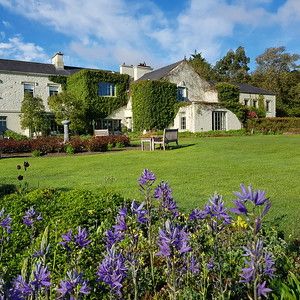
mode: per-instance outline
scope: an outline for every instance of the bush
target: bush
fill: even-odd
[[[291,132],[300,130],[300,118],[261,118],[257,119],[249,119],[247,123],[247,130],[253,132],[261,132],[265,134],[270,133],[280,133],[287,132],[291,131]]]
[[[4,137],[15,140],[27,140],[28,138],[27,136],[17,133],[11,130],[6,130],[4,133]]]
[[[120,145],[128,146],[130,142],[128,137],[124,135],[118,136],[96,137],[88,138],[82,138],[78,136],[72,137],[67,145],[71,146],[66,148],[63,142],[63,138],[59,137],[39,137],[35,139],[21,140],[4,139],[0,140],[0,148],[3,153],[29,153],[33,151],[39,151],[41,155],[49,153],[63,152],[71,149],[70,147],[74,148],[74,153],[78,153],[88,151],[107,151],[107,145],[111,144],[115,147],[117,142]]]
[[[43,153],[39,150],[33,150],[32,152],[32,156],[35,157],[40,157],[42,154]]]
[[[0,260],[0,278],[3,264],[7,266],[7,271],[5,277],[8,283],[15,276],[22,266],[22,262],[30,250],[32,251],[32,245],[37,250],[38,244],[31,245],[33,237],[38,243],[44,230],[47,225],[51,231],[50,238],[51,248],[55,245],[57,237],[64,233],[70,228],[75,228],[78,226],[86,227],[89,231],[95,230],[102,224],[108,225],[112,223],[118,207],[124,203],[124,199],[117,194],[104,191],[91,191],[77,190],[63,191],[52,189],[38,189],[24,194],[16,193],[4,196],[1,201],[0,212],[3,207],[13,220],[12,225],[12,232],[7,246],[8,248]],[[42,215],[42,221],[35,223],[34,231],[32,231],[23,224],[22,219],[26,210],[34,206],[34,210]]]
[[[68,144],[65,146],[65,150],[66,154],[71,155],[73,155],[75,152],[74,147],[73,149],[72,145]]]

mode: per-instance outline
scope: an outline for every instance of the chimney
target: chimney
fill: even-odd
[[[134,76],[134,74],[133,65],[126,65],[124,62],[121,66],[120,64],[120,74],[126,74],[133,78]]]
[[[55,67],[57,69],[64,69],[63,53],[59,52],[57,52],[52,58],[52,63]]]
[[[121,66],[120,64],[120,74],[126,74],[128,75],[135,80],[139,79],[140,78],[145,74],[150,72],[153,71],[153,67],[152,69],[151,67],[146,65],[146,63],[140,63],[140,64],[136,66],[130,65],[126,65],[124,62]]]
[[[153,72],[153,67],[152,69],[149,65],[148,67],[145,62],[144,63],[140,63],[140,64],[134,67],[134,80],[137,80],[147,73],[151,72],[152,70]]]

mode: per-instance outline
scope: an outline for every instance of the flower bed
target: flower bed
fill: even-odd
[[[89,198],[79,194],[74,198],[69,198],[69,206],[76,199],[76,207],[80,205],[84,211],[77,210],[71,214],[72,218],[53,219],[56,215],[56,209],[49,213],[48,206],[69,212],[68,203],[61,207],[60,201],[53,203],[49,193],[37,194],[29,199],[21,195],[19,202],[5,208],[0,212],[0,227],[2,254],[0,261],[0,273],[5,280],[0,291],[13,299],[142,299],[260,299],[271,294],[274,298],[294,293],[296,298],[300,296],[299,287],[299,267],[295,264],[297,253],[291,252],[286,242],[280,238],[275,230],[266,225],[264,220],[271,207],[271,203],[265,192],[241,185],[241,190],[234,193],[234,199],[230,209],[226,207],[221,196],[214,193],[203,208],[196,208],[189,213],[181,212],[173,198],[171,189],[165,181],[155,186],[156,177],[150,170],[144,170],[138,181],[143,200],[124,204],[112,220],[108,201],[105,215],[101,212],[95,213],[96,206],[90,209],[85,208]],[[28,239],[22,253],[24,261],[13,269],[7,267],[15,257],[13,245],[17,236]],[[39,207],[31,208],[37,202]],[[1,203],[14,203],[5,200]]]
[[[64,144],[62,138],[52,137],[41,137],[34,139],[22,140],[4,139],[0,140],[0,152],[4,154],[9,153],[9,154],[16,153],[29,153],[34,151],[38,151],[42,154],[62,152],[66,151],[67,146],[71,146],[75,152],[72,153],[77,153],[89,151],[105,151],[108,149],[108,145],[114,147],[117,145],[129,146],[130,142],[128,136],[118,136],[96,137],[92,137],[88,139],[83,139],[77,136],[71,138],[69,143]]]

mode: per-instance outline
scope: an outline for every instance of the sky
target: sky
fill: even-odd
[[[255,58],[264,52],[266,48],[284,46],[289,53],[300,53],[300,0],[158,0],[47,0],[0,0],[0,58],[50,63],[53,55],[59,51],[63,53],[66,65],[103,69],[117,71],[122,63],[133,65],[143,62],[155,68],[173,63],[191,55],[196,51],[201,53],[209,63],[213,64],[224,56],[228,50],[243,46],[250,59],[251,70],[255,69]]]

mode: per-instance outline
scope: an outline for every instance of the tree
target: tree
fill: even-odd
[[[220,80],[224,81],[235,82],[248,82],[250,78],[248,73],[249,69],[248,64],[250,62],[250,58],[246,56],[245,49],[241,46],[236,49],[235,53],[233,50],[229,50],[225,56],[220,60],[216,64],[214,68],[215,71],[218,75]]]
[[[56,122],[60,125],[63,120],[70,120],[70,129],[76,132],[84,132],[87,124],[86,117],[86,111],[85,107],[82,102],[74,96],[71,92],[64,91],[56,95],[51,96],[48,100],[48,104],[51,110],[55,115]]]
[[[211,65],[207,62],[205,58],[203,58],[201,53],[199,53],[195,50],[194,54],[191,55],[188,62],[201,77],[207,80],[212,80],[216,79],[216,75]]]
[[[280,47],[267,48],[263,54],[259,55],[256,59],[257,67],[255,72],[266,73],[272,71],[277,73],[286,72],[290,72],[298,68],[297,62],[300,58],[300,54],[295,54],[285,53],[286,48],[282,46]]]
[[[29,93],[25,93],[24,98],[21,105],[21,110],[20,121],[22,129],[26,129],[29,128],[30,135],[35,134],[33,135],[37,135],[41,132],[44,132],[49,126],[49,124],[43,101],[40,97],[34,97]]]
[[[300,74],[297,69],[298,67],[297,62],[300,58],[300,55],[287,53],[285,47],[279,47],[266,49],[264,53],[260,55],[256,58],[257,67],[252,76],[252,82],[258,86],[270,90],[276,94],[276,112],[277,116],[292,116],[299,115],[300,113],[299,105],[297,99],[297,86],[300,82]]]

